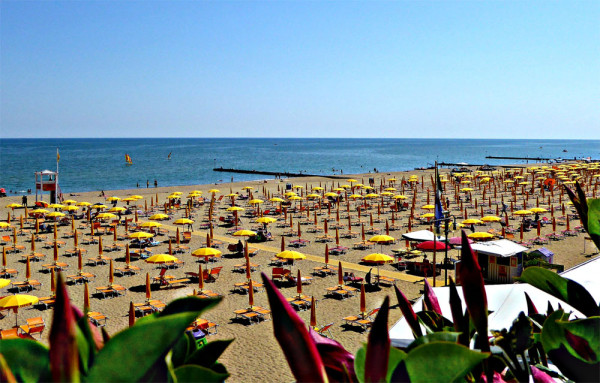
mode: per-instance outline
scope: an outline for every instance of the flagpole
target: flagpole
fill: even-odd
[[[58,201],[58,186],[59,166],[59,162],[60,158],[59,149],[57,146],[57,157],[56,172],[54,190],[54,199],[53,203],[55,203],[55,205]]]

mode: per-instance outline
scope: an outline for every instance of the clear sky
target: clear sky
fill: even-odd
[[[1,65],[0,137],[399,137],[520,138],[600,138],[600,1],[349,1],[238,1],[0,1]]]

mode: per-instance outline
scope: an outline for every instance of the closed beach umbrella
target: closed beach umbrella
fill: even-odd
[[[344,286],[343,273],[341,261],[339,261],[338,266],[338,285],[342,286],[343,284]]]
[[[199,289],[201,293],[204,287],[203,272],[202,264],[199,264],[199,269],[198,273],[199,279]]]
[[[130,327],[134,326],[135,322],[135,308],[133,302],[134,301],[130,301],[129,312],[129,327]]]
[[[114,271],[113,260],[111,259],[109,263],[109,283],[112,287],[112,285],[114,282]]]
[[[86,281],[84,284],[84,296],[83,305],[84,311],[88,311],[90,307],[89,296],[89,289],[88,284]]]
[[[364,283],[361,283],[360,302],[360,311],[362,315],[364,315],[366,311],[366,297]]]
[[[152,297],[151,290],[150,277],[148,272],[146,275],[146,288],[145,290],[146,294],[146,298],[148,302]]]
[[[325,247],[325,265],[327,268],[329,261],[329,251],[328,244],[326,244]]]
[[[249,287],[248,294],[249,292],[249,305],[251,309],[254,305],[254,296],[253,285],[253,281],[250,279],[248,283]]]
[[[315,301],[314,297],[315,296],[311,297],[311,307],[310,322],[310,326],[314,328],[315,327],[317,326],[316,314]]]
[[[297,279],[296,284],[298,296],[301,296],[302,292],[302,284],[301,271],[302,270],[298,269],[297,274]]]

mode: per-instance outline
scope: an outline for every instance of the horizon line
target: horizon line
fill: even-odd
[[[396,140],[400,139],[409,140],[521,140],[568,141],[595,141],[600,140],[600,138],[505,138],[483,137],[479,138],[467,137],[456,137],[452,138],[446,137],[276,137],[267,137],[269,136],[259,137],[254,136],[252,137],[243,136],[233,137],[209,137],[191,136],[183,137],[163,136],[141,137],[0,137],[0,139],[13,140],[21,139],[34,140],[57,139],[71,140],[86,139],[249,139],[253,140],[266,139],[319,139],[332,140],[336,139],[365,140],[379,140],[383,139]]]

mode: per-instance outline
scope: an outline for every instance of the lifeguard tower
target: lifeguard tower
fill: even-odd
[[[35,172],[35,183],[36,203],[38,200],[38,192],[39,194],[39,200],[43,200],[43,195],[45,191],[50,192],[49,203],[58,203],[58,193],[60,193],[60,188],[58,182],[58,172],[48,170],[44,170],[39,172]]]

